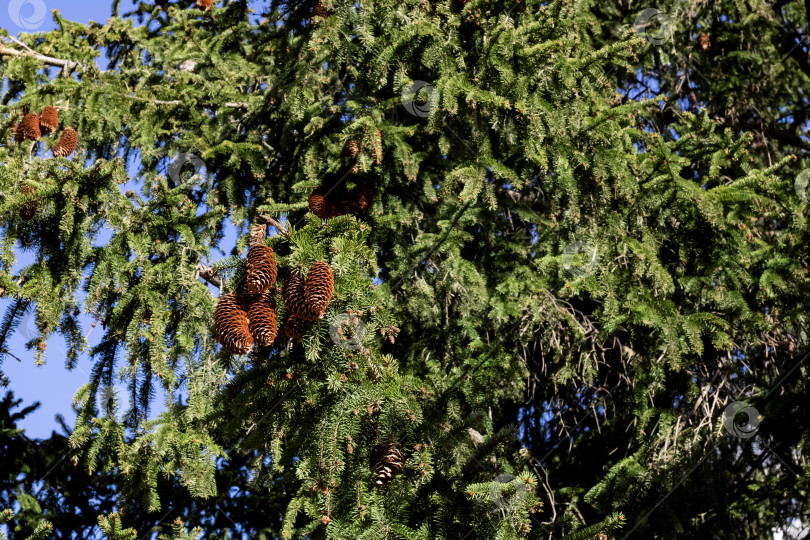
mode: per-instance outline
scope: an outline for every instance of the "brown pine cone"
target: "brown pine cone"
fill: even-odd
[[[376,129],[376,134],[377,138],[375,147],[376,159],[376,164],[380,164],[382,157],[382,136],[381,132],[378,128],[374,128]]]
[[[699,44],[703,50],[708,50],[711,45],[710,35],[705,32],[701,32],[698,36]]]
[[[345,198],[335,196],[327,199],[327,213],[330,219],[336,217],[350,213],[350,210],[347,197]]]
[[[275,339],[277,332],[276,307],[275,301],[272,292],[266,292],[254,296],[248,308],[247,314],[249,322],[249,328],[251,335],[256,343],[263,346],[268,346],[272,344]]]
[[[206,11],[208,11],[212,6],[212,0],[197,0],[196,3],[197,7],[198,7]]]
[[[20,215],[23,220],[28,221],[33,218],[35,214],[38,207],[38,202],[35,200],[30,202],[23,205],[20,210]],[[22,185],[21,192],[23,194],[29,194],[34,192],[35,188],[28,184]]]
[[[357,140],[351,139],[353,140],[349,140],[344,148],[344,154],[351,158],[355,158],[360,151],[360,146]]]
[[[294,342],[299,342],[311,324],[309,322],[302,319],[293,314],[288,319],[284,324],[282,329],[286,337]]]
[[[71,127],[67,127],[63,132],[58,143],[53,147],[52,152],[54,157],[67,157],[76,149],[77,141],[77,131]]]
[[[349,202],[352,213],[358,215],[366,215],[373,204],[374,196],[373,190],[368,185],[358,185],[350,191],[349,198]]]
[[[321,219],[329,219],[349,213],[349,208],[346,200],[347,196],[345,188],[338,185],[331,189],[325,185],[321,184],[315,188],[308,199],[309,209],[312,213]]]
[[[316,314],[319,319],[325,312],[334,290],[334,277],[331,268],[328,263],[321,261],[316,261],[310,267],[304,281],[304,290],[306,302],[310,312]]]
[[[271,247],[261,244],[257,244],[250,247],[247,256],[247,285],[249,293],[261,293],[266,291],[275,283],[277,276],[277,267],[273,250]]]
[[[371,457],[372,464],[372,469],[376,476],[375,480],[375,484],[379,486],[385,486],[399,473],[405,463],[405,458],[401,451],[401,444],[397,441],[388,441],[376,447]]]
[[[317,17],[324,19],[328,18],[331,14],[331,13],[322,2],[320,2],[312,8],[311,15],[312,18]]]
[[[313,190],[308,199],[309,211],[321,219],[329,219],[329,210],[327,200],[328,189],[323,185],[319,185]]]
[[[47,135],[56,130],[58,123],[58,110],[52,106],[46,106],[43,110],[41,115],[39,118],[39,126],[42,135]]]
[[[251,245],[255,244],[259,244],[263,242],[266,238],[267,234],[267,228],[266,224],[259,223],[253,225],[250,230],[250,241]]]
[[[251,349],[254,342],[250,331],[247,313],[247,306],[244,298],[240,298],[236,293],[228,293],[220,296],[215,309],[214,320],[214,337],[224,348],[235,354],[247,354]]]
[[[305,292],[305,280],[301,278],[298,274],[294,273],[284,280],[282,287],[282,297],[286,306],[292,314],[305,321],[313,321],[318,319],[320,314],[312,310],[307,302]]]
[[[18,137],[20,141],[27,140],[32,140],[36,141],[40,138],[41,134],[39,120],[37,113],[27,113],[23,118],[16,128],[15,141]]]

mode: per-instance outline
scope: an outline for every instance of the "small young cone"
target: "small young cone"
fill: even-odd
[[[256,343],[263,346],[268,346],[272,344],[275,339],[277,332],[276,304],[272,292],[265,292],[256,296],[249,305],[247,314],[249,322],[249,328],[251,335]]]
[[[293,274],[284,280],[282,287],[282,297],[286,306],[296,317],[305,321],[313,321],[318,319],[320,314],[312,310],[307,302],[305,292],[305,280],[296,274]]]
[[[271,247],[261,244],[257,244],[250,247],[247,256],[247,285],[249,293],[261,293],[266,291],[275,283],[277,276],[277,266],[273,250]]]
[[[35,214],[38,207],[38,203],[35,199],[34,201],[24,204],[20,210],[20,215],[23,220],[28,221],[33,218]],[[29,194],[34,192],[35,188],[32,186],[27,184],[21,187],[21,194]]]
[[[35,141],[39,139],[41,135],[39,119],[38,115],[35,113],[27,113],[17,127],[16,132],[17,137],[21,137],[21,140],[33,140]]]
[[[246,302],[235,293],[229,293],[220,296],[215,309],[214,320],[214,337],[224,348],[235,354],[247,354],[251,349],[254,342],[250,330]]]
[[[47,135],[53,132],[58,127],[58,110],[52,106],[46,106],[43,110],[39,118],[39,122],[40,130],[42,135]]]
[[[375,484],[379,486],[386,486],[400,471],[405,461],[405,458],[401,451],[401,444],[397,441],[388,441],[376,447],[372,455],[372,469],[376,476],[375,480]]]
[[[363,185],[359,185],[351,190],[349,197],[349,202],[352,213],[358,215],[366,215],[373,204],[374,196],[374,192],[369,186]]]
[[[196,3],[197,7],[198,7],[206,11],[208,11],[212,6],[212,0],[197,0]]]
[[[331,269],[329,265],[322,261],[317,261],[310,266],[304,282],[304,288],[306,303],[311,313],[317,314],[317,318],[320,318],[324,313],[332,296],[334,287],[334,277]]]
[[[67,157],[76,149],[77,143],[77,132],[71,127],[67,127],[63,132],[58,143],[53,147],[52,152],[54,157]]]
[[[310,325],[310,323],[292,314],[284,324],[282,329],[285,336],[286,337],[294,342],[299,342]]]

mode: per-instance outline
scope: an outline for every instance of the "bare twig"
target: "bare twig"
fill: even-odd
[[[286,237],[289,237],[289,233],[287,229],[283,225],[270,215],[266,214],[265,215],[261,215],[256,218],[256,223],[266,223],[271,225],[278,229],[281,234]]]
[[[30,56],[39,60],[45,64],[69,70],[82,65],[73,61],[61,59],[32,52],[27,52],[0,45],[0,55],[17,56]]]
[[[199,277],[218,288],[222,288],[222,281],[221,277],[217,275],[217,271],[213,267],[209,267],[201,263],[197,264],[197,272]]]

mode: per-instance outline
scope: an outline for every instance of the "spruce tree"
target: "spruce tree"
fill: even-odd
[[[260,534],[281,538],[597,538],[630,534],[671,538],[701,529],[700,516],[712,511],[712,533],[752,535],[789,517],[749,518],[755,498],[728,509],[710,485],[711,502],[677,490],[696,471],[722,471],[722,458],[748,451],[722,429],[725,405],[743,399],[774,415],[800,415],[808,281],[800,253],[806,234],[806,203],[794,189],[790,148],[765,163],[750,131],[724,126],[705,111],[688,111],[670,87],[641,98],[632,83],[654,44],[624,24],[609,33],[596,5],[585,2],[440,1],[200,2],[139,2],[105,23],[77,24],[53,13],[59,29],[10,41],[0,49],[4,85],[0,183],[0,292],[11,301],[0,327],[0,351],[25,314],[35,310],[39,335],[27,343],[35,363],[46,362],[48,335],[64,335],[69,369],[84,352],[95,361],[91,379],[75,393],[80,412],[70,439],[72,465],[86,472],[115,476],[120,495],[160,517],[170,503],[158,487],[168,477],[202,500],[223,494],[216,471],[246,462],[252,489],[283,515]],[[136,538],[137,511],[99,516],[99,527],[108,538]],[[199,537],[195,515],[170,526],[174,538]],[[91,348],[86,339],[85,318],[102,325],[103,339]],[[157,384],[169,395],[165,413],[149,415]],[[15,271],[16,249],[32,250],[37,262]],[[786,444],[806,456],[806,427]],[[258,520],[233,526],[252,535],[268,525]],[[805,473],[776,488],[804,489]],[[131,395],[117,396],[111,387],[120,377]],[[795,503],[792,517],[807,517],[806,505]],[[226,243],[228,228],[237,230],[235,246]],[[778,234],[763,233],[776,220]]]

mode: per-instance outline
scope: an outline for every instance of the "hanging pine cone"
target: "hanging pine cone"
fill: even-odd
[[[37,141],[41,135],[39,120],[39,116],[35,113],[27,113],[23,118],[16,128],[15,139],[20,141],[29,140]]]
[[[247,285],[249,293],[261,293],[266,291],[275,283],[277,276],[277,267],[273,250],[271,247],[261,244],[250,246],[247,256]]]
[[[67,127],[63,132],[58,143],[53,147],[52,152],[54,157],[67,157],[76,149],[77,141],[77,131],[71,127]]]
[[[380,164],[382,157],[382,136],[381,132],[378,128],[374,128],[376,129],[376,142],[375,146],[376,160],[376,164]]]
[[[338,186],[331,189],[325,185],[319,185],[313,190],[308,199],[309,211],[321,219],[330,219],[348,213],[348,207],[345,200],[346,196],[345,188]]]
[[[310,323],[292,314],[284,324],[282,330],[286,337],[294,342],[299,342],[310,325]]]
[[[311,212],[316,216],[322,219],[328,219],[329,217],[327,198],[328,189],[323,185],[319,185],[313,190],[308,199],[308,203],[309,211]]]
[[[39,126],[42,135],[47,135],[54,131],[58,125],[58,110],[52,106],[46,106],[43,110],[39,118]]]
[[[349,140],[344,148],[344,154],[351,158],[355,158],[360,151],[360,146],[357,140],[351,139],[353,140]]]
[[[294,273],[284,280],[282,287],[282,297],[287,308],[298,318],[305,321],[313,321],[318,319],[320,314],[312,310],[307,302],[305,292],[305,280],[301,278],[298,274]]]
[[[350,191],[349,198],[349,202],[352,213],[358,215],[365,215],[369,210],[373,204],[374,196],[373,190],[368,185],[358,185]]]
[[[250,330],[246,302],[235,293],[227,293],[219,297],[214,316],[214,337],[224,348],[235,354],[247,354],[253,346],[253,340]]]
[[[327,19],[331,14],[331,13],[322,2],[320,2],[312,8],[311,15],[312,18],[319,17],[323,19]]]
[[[399,442],[395,441],[388,441],[376,447],[372,455],[372,469],[376,476],[375,484],[379,486],[385,486],[399,473],[403,466],[405,458],[401,451],[401,446]]]
[[[261,244],[266,238],[267,232],[267,228],[266,224],[260,223],[253,225],[250,230],[250,241],[251,245],[257,244]]]
[[[711,47],[710,35],[705,32],[701,32],[698,36],[699,44],[703,50],[707,50]]]
[[[38,207],[38,202],[35,200],[30,202],[23,205],[20,210],[20,215],[23,220],[28,221],[33,218],[35,214]],[[30,185],[26,184],[22,186],[21,191],[22,194],[29,194],[34,192],[35,188]]]
[[[272,291],[256,295],[252,300],[248,308],[247,316],[249,321],[249,327],[250,333],[256,343],[263,346],[268,346],[272,344],[275,339],[277,331],[276,306]]]
[[[212,7],[212,0],[197,0],[196,3],[197,7],[201,8],[202,10],[207,11]]]
[[[320,318],[324,313],[332,296],[334,287],[334,277],[331,269],[329,265],[322,261],[316,261],[310,267],[307,273],[304,283],[304,288],[306,303],[311,313],[317,313],[317,318]]]

